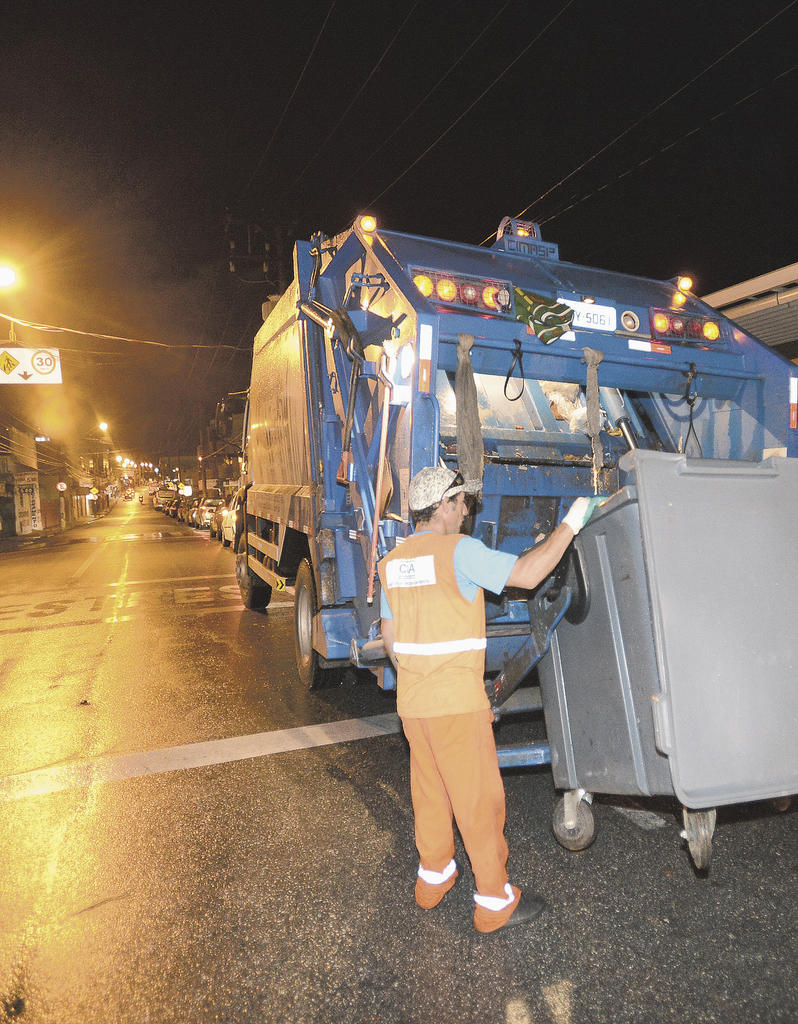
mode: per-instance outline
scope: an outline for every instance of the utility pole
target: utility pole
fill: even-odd
[[[234,217],[228,210],[225,222],[225,233],[229,271],[246,283],[261,284],[271,292],[283,293],[287,286],[286,236],[294,230],[292,224],[271,222],[267,228],[261,212],[257,219],[248,217]]]

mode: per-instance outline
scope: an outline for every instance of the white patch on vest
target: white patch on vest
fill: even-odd
[[[435,585],[436,579],[433,555],[402,559],[395,559],[388,562],[386,569],[386,581],[388,589],[400,587],[415,587]]]

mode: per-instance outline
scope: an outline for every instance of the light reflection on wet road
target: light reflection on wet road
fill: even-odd
[[[265,614],[244,611],[233,583],[233,554],[207,537],[135,503],[51,543],[0,556],[0,787],[17,798],[0,801],[3,859],[0,874],[0,1020],[39,1024],[181,1022],[411,1022],[421,1024],[579,1024],[586,1021],[794,1021],[798,1019],[796,914],[798,910],[798,814],[760,805],[720,811],[714,864],[708,878],[697,877],[682,846],[674,809],[662,801],[637,808],[600,801],[596,844],[581,855],[564,852],[550,837],[552,786],[547,770],[506,774],[512,877],[545,892],[551,908],[537,925],[485,938],[472,932],[471,875],[458,845],[462,877],[439,909],[425,914],[411,900],[415,863],[405,743],[392,727],[369,734],[363,719],[395,724],[393,699],[367,682],[311,693],[301,691],[294,672],[291,604],[276,601]],[[37,772],[82,773],[79,785],[14,793]],[[102,771],[107,765],[148,764],[153,773]],[[177,765],[167,759],[186,749],[206,756]],[[236,757],[251,736],[270,746]],[[523,723],[505,728],[535,730],[539,723]]]

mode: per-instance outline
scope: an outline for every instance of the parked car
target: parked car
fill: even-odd
[[[232,502],[232,495],[228,495],[214,506],[209,524],[210,538],[222,541],[222,528],[224,517],[228,511]]]
[[[204,497],[196,508],[194,524],[198,529],[210,529],[212,516],[217,508],[224,505],[222,499],[218,497]]]
[[[246,488],[240,488],[235,494],[233,498],[222,523],[222,545],[227,547],[232,545],[234,551],[237,546],[239,536],[243,529],[243,507],[245,503]]]
[[[190,502],[187,513],[186,522],[195,529],[199,526],[199,514],[202,503],[205,500],[203,495],[197,493]]]
[[[196,505],[200,499],[194,496],[190,496],[181,500],[177,513],[177,520],[187,524],[192,525],[191,514]]]
[[[174,501],[177,495],[174,489],[165,487],[158,487],[153,496],[153,504],[154,508],[166,511],[167,505]]]

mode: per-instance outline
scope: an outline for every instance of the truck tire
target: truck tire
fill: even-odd
[[[240,591],[242,602],[247,609],[259,609],[266,608],[271,600],[272,592],[272,587],[264,582],[249,568],[247,560],[247,542],[246,533],[241,533],[236,548],[235,572]]]
[[[317,601],[316,588],[312,566],[308,559],[303,559],[297,572],[295,585],[294,624],[295,651],[298,674],[305,687],[311,690],[317,689],[331,681],[333,670],[322,668],[321,657],[313,647],[312,640],[312,626],[313,618],[319,609]]]

